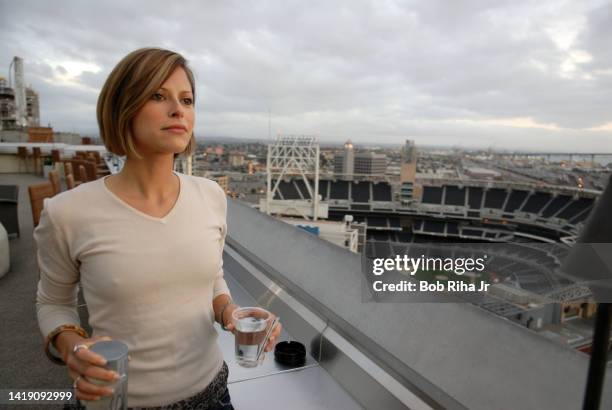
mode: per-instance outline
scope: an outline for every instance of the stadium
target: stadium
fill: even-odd
[[[318,201],[317,208],[324,210],[322,219],[355,227],[361,237],[356,250],[369,259],[388,258],[404,254],[432,256],[471,257],[485,251],[489,256],[487,277],[494,285],[491,292],[469,295],[469,301],[497,315],[520,323],[535,330],[541,330],[550,325],[562,325],[569,318],[590,318],[594,308],[589,288],[573,282],[561,270],[563,258],[577,237],[600,193],[592,190],[525,182],[439,178],[415,178],[416,154],[413,147],[406,147],[401,181],[355,175],[313,178],[319,172],[289,172],[291,165],[276,175],[272,169],[269,173],[269,203],[260,202],[260,210],[269,210],[288,222],[293,215],[308,218],[307,209]],[[590,347],[589,337],[583,337],[570,342],[571,346],[587,352]],[[316,234],[318,218],[301,219],[300,226]],[[286,159],[288,141],[277,143]],[[268,161],[273,166],[276,160],[269,155]],[[318,192],[318,198],[313,198],[312,192]],[[412,175],[403,171],[413,169]]]

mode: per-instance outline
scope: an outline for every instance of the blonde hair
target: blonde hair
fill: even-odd
[[[141,48],[130,53],[117,64],[108,77],[100,93],[97,104],[97,119],[101,137],[108,151],[118,155],[128,155],[143,158],[136,150],[134,140],[130,128],[135,115],[178,67],[182,67],[185,71],[191,85],[193,96],[193,101],[195,105],[195,83],[194,76],[184,57],[173,51],[157,48]],[[195,138],[192,134],[189,144],[181,154],[190,155],[196,148]]]

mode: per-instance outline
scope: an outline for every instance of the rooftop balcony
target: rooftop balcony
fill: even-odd
[[[285,332],[282,339],[298,340],[307,346],[307,361],[304,367],[289,369],[275,363],[272,354],[268,354],[263,365],[253,369],[240,368],[233,360],[233,336],[219,329],[221,347],[230,369],[229,386],[235,409],[320,409],[346,409],[368,408],[377,409],[456,409],[577,409],[582,405],[588,365],[588,356],[540,337],[530,330],[468,304],[448,303],[362,303],[361,257],[235,201],[228,200],[228,235],[224,255],[225,274],[234,298],[242,305],[259,305],[275,312],[281,317]],[[70,384],[65,368],[51,364],[44,355],[34,307],[38,275],[27,186],[44,181],[41,177],[25,174],[0,174],[0,184],[15,184],[20,186],[18,211],[21,236],[10,240],[11,271],[0,279],[0,307],[4,324],[0,347],[3,370],[0,374],[0,388],[68,388]],[[612,378],[608,377],[605,382],[601,408],[612,408]],[[88,319],[84,306],[81,310],[83,321]]]

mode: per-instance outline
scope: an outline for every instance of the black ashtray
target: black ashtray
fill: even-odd
[[[276,344],[274,355],[276,361],[281,364],[291,367],[297,367],[305,365],[305,359],[306,351],[305,347],[302,343],[295,341],[284,341]]]

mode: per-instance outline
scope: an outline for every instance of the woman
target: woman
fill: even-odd
[[[212,180],[173,173],[173,161],[178,154],[189,154],[194,150],[195,94],[194,77],[183,56],[171,51],[145,47],[130,53],[112,71],[99,96],[97,114],[101,137],[109,151],[127,157],[122,172],[80,186],[47,200],[34,236],[38,246],[38,260],[41,273],[37,297],[38,321],[47,342],[47,353],[52,360],[66,364],[78,399],[90,400],[113,393],[110,389],[91,384],[87,377],[111,381],[118,375],[103,368],[103,359],[87,348],[104,336],[125,342],[130,350],[128,401],[129,407],[231,408],[227,386],[227,368],[216,340],[215,320],[232,332],[231,314],[236,308],[223,277],[222,254],[226,232],[226,198],[221,188]],[[94,337],[89,337],[80,326],[76,308],[77,286],[80,282],[88,308]],[[281,330],[277,325],[265,349],[270,352]]]

